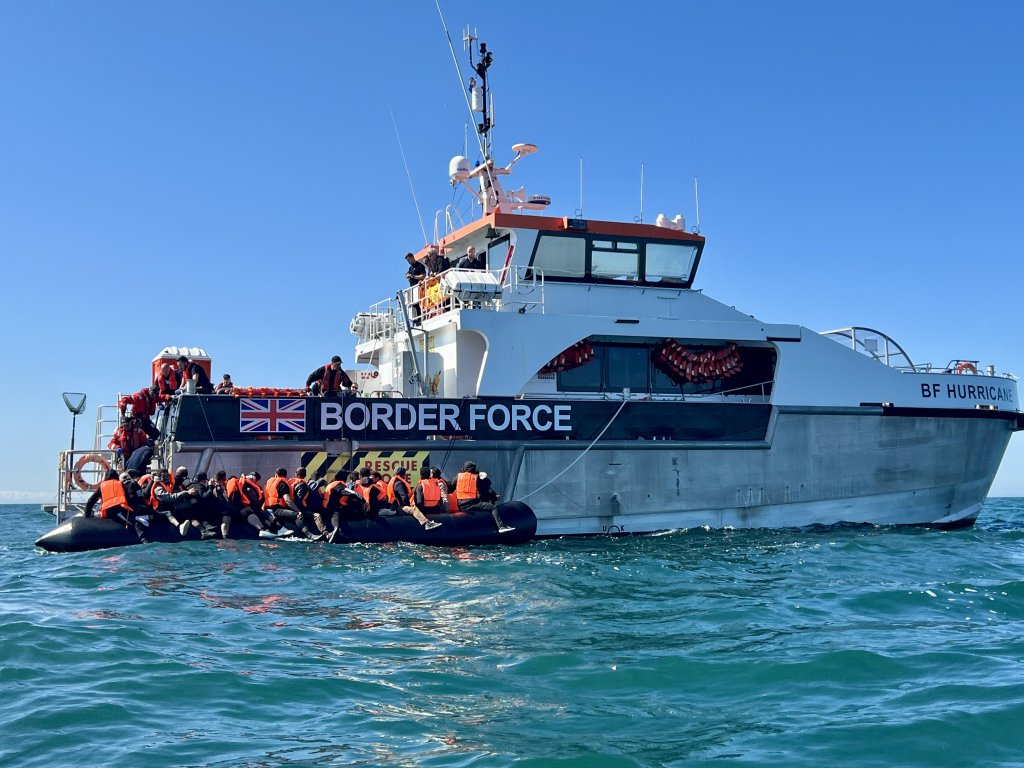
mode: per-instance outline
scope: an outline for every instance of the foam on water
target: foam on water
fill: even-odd
[[[505,766],[900,766],[1021,765],[1024,734],[1024,500],[990,500],[974,529],[951,532],[854,527],[797,531],[693,530],[660,536],[541,541],[527,546],[434,549],[409,545],[337,546],[266,541],[155,545],[71,555],[41,555],[31,545],[49,519],[34,507],[0,507],[9,535],[0,544],[0,766],[193,766],[242,767],[349,765]]]

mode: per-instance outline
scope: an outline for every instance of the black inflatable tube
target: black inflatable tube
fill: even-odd
[[[498,505],[504,523],[515,527],[514,531],[500,534],[496,531],[493,519],[489,513],[459,513],[430,516],[443,525],[427,531],[411,516],[399,513],[394,516],[343,521],[333,543],[377,543],[406,542],[442,546],[459,546],[479,544],[520,544],[535,538],[537,521],[533,511],[525,504],[514,501]],[[140,544],[134,529],[126,527],[119,521],[94,517],[77,516],[48,532],[35,542],[36,546],[49,552],[80,552]],[[201,539],[200,531],[192,526],[184,538],[174,526],[161,521],[150,524],[146,536],[150,543],[174,543]],[[228,539],[257,539],[258,532],[246,523],[234,522],[230,529]],[[218,531],[215,538],[221,538]]]

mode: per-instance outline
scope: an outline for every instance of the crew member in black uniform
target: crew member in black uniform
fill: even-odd
[[[198,363],[194,361],[190,361],[186,356],[180,356],[177,361],[181,383],[180,386],[184,387],[186,382],[190,380],[195,381],[197,394],[213,394],[214,389],[211,380],[203,367]]]
[[[342,361],[339,355],[332,356],[331,362],[314,370],[307,378],[305,387],[312,395],[337,396],[345,390],[355,392],[358,388],[341,368]]]

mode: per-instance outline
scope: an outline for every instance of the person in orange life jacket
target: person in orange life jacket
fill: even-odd
[[[447,511],[452,512],[458,512],[459,510],[455,493],[454,484],[443,477],[442,472],[440,467],[430,467],[431,478],[437,482],[447,506]]]
[[[322,540],[323,535],[314,535],[308,528],[303,520],[302,511],[297,505],[292,495],[293,491],[287,479],[287,469],[279,467],[267,482],[264,489],[264,509],[272,514],[276,521],[282,525],[286,525],[291,529],[292,525],[308,538],[317,541]]]
[[[400,466],[395,469],[394,474],[388,484],[387,489],[387,499],[394,509],[414,517],[427,531],[440,527],[443,524],[438,521],[429,520],[419,508],[413,504],[413,493],[412,488],[406,477],[407,472],[405,466]]]
[[[109,469],[100,483],[100,487],[95,490],[87,501],[84,513],[86,517],[94,517],[96,504],[100,502],[99,518],[116,518],[127,524],[128,518],[132,511],[128,497],[128,493],[124,486],[116,469]]]
[[[373,483],[380,491],[382,496],[386,501],[388,494],[388,483],[383,479],[383,475],[379,471],[371,470],[370,476]]]
[[[491,514],[499,533],[506,533],[516,529],[512,526],[506,525],[502,520],[494,503],[497,499],[490,486],[489,482],[485,482],[482,488],[477,468],[474,462],[468,461],[464,463],[463,471],[457,475],[455,492],[460,512],[470,512],[485,511]],[[485,493],[494,501],[489,501],[482,497],[481,492]]]
[[[222,379],[214,388],[214,394],[233,395],[235,386],[231,378],[230,374],[224,373]]]
[[[359,493],[366,505],[367,509],[367,514],[374,517],[379,516],[382,509],[388,509],[385,493],[381,493],[379,486],[375,484],[371,476],[371,471],[366,467],[362,467],[359,472],[359,481],[354,490]]]
[[[144,388],[133,394],[122,397],[119,402],[119,410],[122,417],[130,416],[135,419],[139,427],[145,431],[150,438],[157,439],[160,434],[158,429],[152,421],[160,402],[159,387],[155,384],[149,387]],[[131,410],[130,414],[126,411],[130,405]]]
[[[180,356],[177,360],[177,366],[179,373],[180,386],[184,387],[185,382],[190,380],[195,382],[195,390],[196,394],[213,394],[213,386],[204,368],[198,363],[194,361],[190,361],[188,357],[184,356]]]
[[[321,539],[326,532],[326,528],[321,528],[317,523],[315,513],[322,509],[322,500],[320,492],[312,490],[309,483],[306,479],[308,473],[304,467],[300,467],[295,470],[294,477],[288,480],[291,499],[288,505],[296,515],[296,522],[302,532],[310,538]]]
[[[338,471],[333,480],[324,487],[324,499],[325,513],[330,513],[330,530],[327,536],[328,542],[333,543],[343,519],[356,519],[363,516],[366,510],[366,505],[361,495],[346,486],[344,471]]]
[[[116,429],[108,443],[108,449],[115,451],[121,462],[126,464],[135,450],[146,445],[149,438],[146,432],[139,427],[135,419],[128,416],[121,425]]]
[[[251,526],[262,533],[271,534],[280,529],[273,517],[263,510],[263,493],[259,483],[260,475],[257,471],[235,478],[229,479],[226,486],[227,498],[233,509],[234,517],[245,521]]]
[[[183,494],[174,492],[174,484],[171,476],[166,469],[157,469],[144,487],[148,489],[147,501],[151,509],[158,514],[154,515],[153,521],[165,520],[180,530],[181,523],[176,516],[176,506]]]
[[[158,391],[158,397],[164,399],[168,399],[176,394],[180,385],[180,380],[178,369],[165,362],[161,366],[154,381],[154,386],[156,386]]]
[[[448,497],[446,483],[440,482],[431,475],[435,469],[440,476],[439,468],[422,467],[420,474],[420,479],[414,491],[414,501],[417,508],[425,514],[439,514],[448,512]]]
[[[344,390],[348,390],[354,392],[358,389],[341,367],[342,360],[339,355],[332,356],[331,362],[314,370],[307,378],[305,386],[311,395],[336,396]]]

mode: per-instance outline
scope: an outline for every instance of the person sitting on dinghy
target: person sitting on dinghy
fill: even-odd
[[[153,474],[152,480],[148,486],[149,492],[149,506],[158,514],[155,519],[163,518],[180,530],[181,522],[175,515],[176,505],[184,494],[180,492],[174,493],[174,484],[169,473],[166,469],[158,469]]]
[[[308,529],[303,518],[302,511],[295,502],[287,477],[287,470],[280,466],[268,481],[264,489],[264,509],[272,515],[281,524],[286,526],[290,529],[295,529],[307,538],[316,541],[322,540],[323,536],[314,534]]]
[[[230,478],[226,485],[226,493],[233,510],[233,517],[244,521],[261,533],[273,534],[276,529],[276,523],[271,516],[263,512],[263,492],[258,483],[260,476],[258,472],[253,472],[237,478]]]
[[[481,496],[481,491],[493,493],[489,483],[485,483],[482,489],[476,464],[471,461],[465,461],[463,471],[456,476],[456,496],[460,512],[468,512],[485,511],[490,513],[500,534],[515,530],[514,526],[509,526],[504,523],[493,501],[486,500]],[[492,498],[497,499],[496,493]]]
[[[306,479],[307,473],[305,467],[298,467],[295,471],[294,476],[287,480],[290,491],[291,500],[289,504],[291,509],[297,516],[296,520],[298,525],[313,538],[326,533],[323,529],[318,528],[315,514],[321,507],[321,498],[319,492],[314,493]]]
[[[413,505],[412,488],[406,477],[406,469],[403,465],[395,469],[394,474],[388,484],[388,501],[396,510],[412,516],[427,530],[435,529],[443,525],[438,521],[429,520],[420,509]]]
[[[413,494],[416,507],[424,514],[441,514],[449,511],[447,489],[445,482],[432,477],[433,469],[437,469],[438,477],[440,473],[439,468],[422,467],[420,474],[420,479]]]
[[[365,504],[368,516],[375,517],[379,517],[382,509],[388,508],[387,505],[385,495],[381,493],[379,486],[375,484],[370,471],[368,467],[362,467],[359,472],[359,481],[354,489],[362,498]]]
[[[332,481],[324,487],[324,499],[325,513],[330,513],[330,530],[326,539],[333,544],[343,520],[354,520],[364,516],[366,507],[361,496],[355,491],[348,488],[345,479],[347,474],[343,471],[338,471]]]

